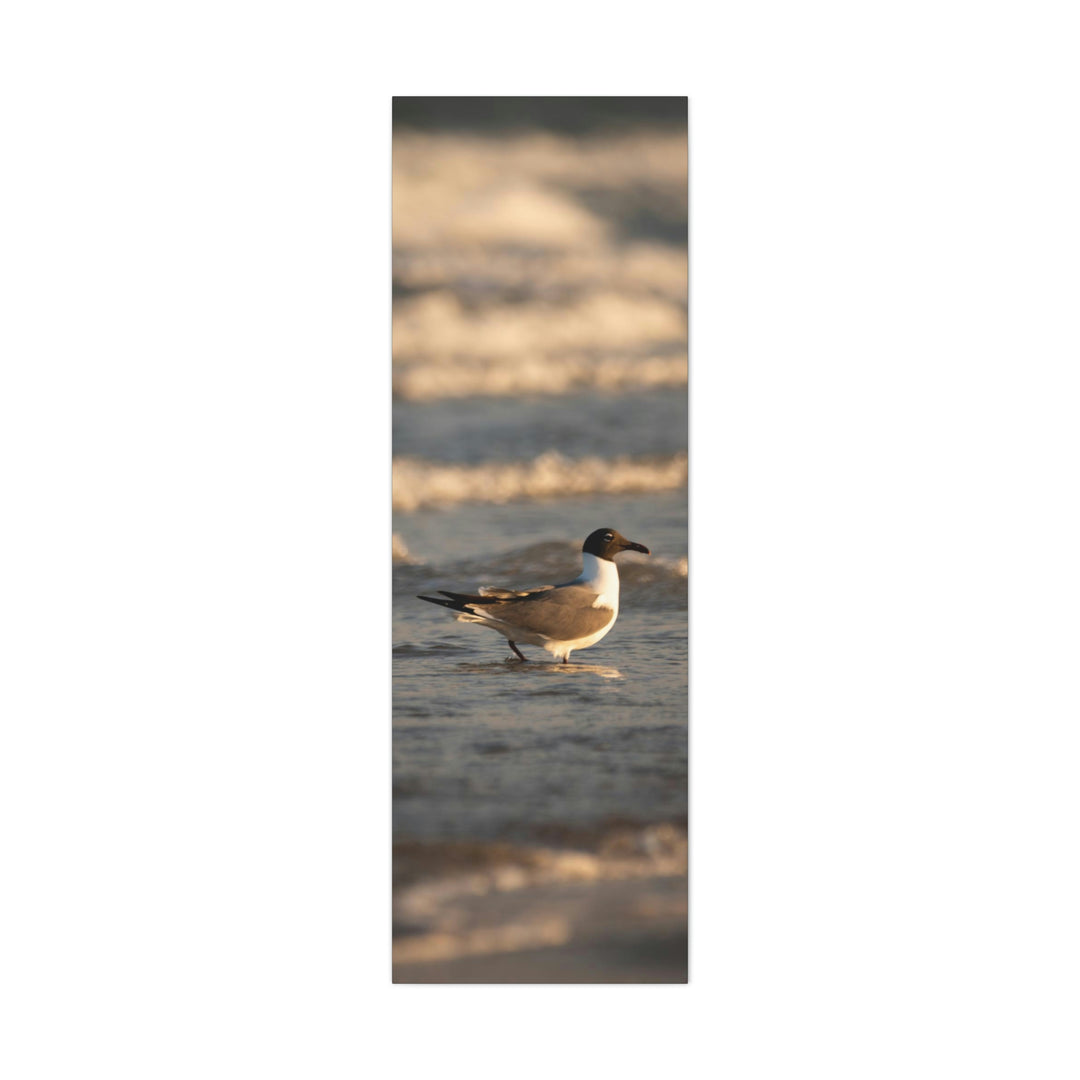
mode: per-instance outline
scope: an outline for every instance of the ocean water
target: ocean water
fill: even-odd
[[[688,589],[685,133],[667,131],[607,137],[511,137],[395,131],[392,661],[394,900],[395,981],[686,981]],[[521,645],[528,662],[517,661],[503,637],[416,598],[436,590],[473,591],[484,584],[520,588],[568,581],[580,573],[583,538],[598,527],[613,527],[652,551],[620,555],[620,614],[608,636],[562,665],[537,646]]]
[[[688,700],[688,570],[686,489],[486,502],[467,501],[395,513],[392,646],[395,975],[396,981],[684,981],[686,977],[686,868]],[[543,649],[522,645],[529,662],[518,662],[500,634],[456,621],[449,612],[416,598],[439,589],[471,590],[486,584],[526,587],[569,580],[579,573],[581,541],[595,528],[610,525],[650,547],[651,555],[620,554],[621,608],[615,627],[597,644],[558,664]]]
[[[393,569],[394,839],[475,838],[534,839],[553,826],[597,826],[609,819],[671,821],[686,813],[687,583],[684,493],[552,501],[528,508],[502,506],[426,512],[398,525],[415,563],[398,562]],[[501,634],[455,621],[451,613],[416,598],[439,588],[470,591],[483,584],[527,586],[570,580],[580,569],[580,546],[586,532],[610,524],[647,544],[653,555],[620,555],[621,601],[616,625],[602,641],[561,665],[542,649],[523,645],[527,663],[516,660]]]

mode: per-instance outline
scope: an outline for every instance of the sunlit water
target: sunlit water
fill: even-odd
[[[599,826],[614,820],[648,822],[678,820],[686,811],[687,645],[685,493],[655,495],[434,511],[403,516],[396,525],[412,556],[426,561],[394,567],[393,681],[395,838],[534,838],[549,834],[554,826]],[[501,636],[481,627],[457,623],[450,613],[415,597],[434,589],[471,590],[484,583],[526,586],[570,580],[580,570],[579,541],[591,529],[609,524],[651,547],[652,556],[621,555],[621,598],[619,619],[603,641],[560,664],[542,649],[522,645],[529,662],[518,662]],[[526,541],[507,550],[508,537]]]
[[[499,137],[394,131],[393,779],[395,976],[423,982],[448,960],[480,965],[451,976],[464,981],[550,981],[536,966],[484,967],[483,959],[546,950],[554,981],[681,981],[685,978],[687,754],[687,526],[686,151],[684,128],[577,139],[530,133]],[[436,590],[473,591],[483,585],[526,587],[570,581],[580,572],[582,539],[598,527],[613,527],[653,552],[620,555],[621,611],[609,635],[561,665],[540,648],[522,644],[528,662],[519,662],[501,636],[416,598]],[[663,944],[665,963],[626,964],[637,941]],[[620,934],[617,962],[593,951]]]

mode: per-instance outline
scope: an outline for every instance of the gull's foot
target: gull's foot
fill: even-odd
[[[520,661],[527,662],[527,658],[522,654],[513,641],[509,641],[510,647],[516,655]],[[508,660],[511,658],[507,658]]]

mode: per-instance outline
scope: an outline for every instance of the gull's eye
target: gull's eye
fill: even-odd
[[[604,535],[603,539],[605,543],[611,542],[613,538],[613,534],[609,532]]]

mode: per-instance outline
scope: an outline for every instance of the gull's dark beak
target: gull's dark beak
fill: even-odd
[[[646,555],[651,554],[650,550],[645,546],[635,542],[628,541],[622,545],[622,550],[634,550],[646,554]]]

